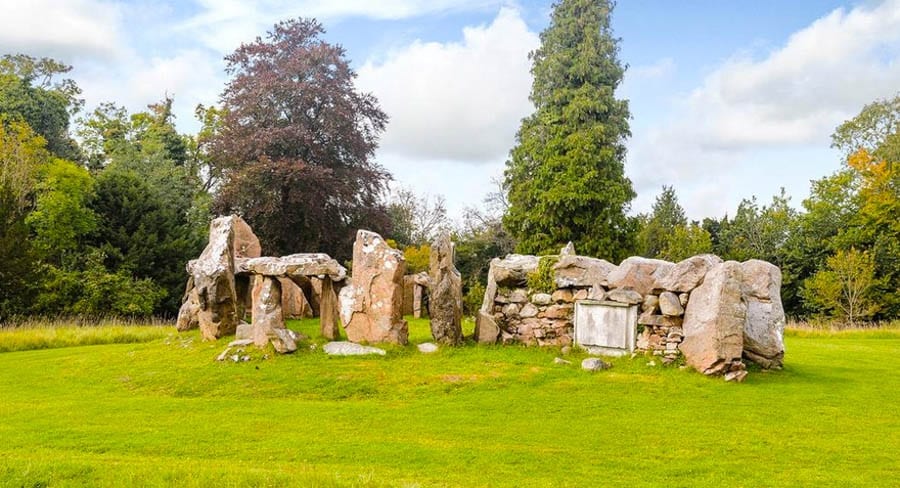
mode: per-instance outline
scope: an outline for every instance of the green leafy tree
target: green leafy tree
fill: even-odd
[[[127,272],[137,280],[148,279],[165,291],[164,300],[158,303],[155,311],[162,314],[174,314],[179,306],[185,280],[184,267],[185,263],[199,254],[200,249],[193,234],[186,230],[184,216],[177,213],[177,208],[169,204],[167,195],[159,191],[136,172],[111,167],[103,171],[97,178],[96,196],[90,205],[99,220],[92,245],[104,253],[104,265],[110,270]]]
[[[34,131],[45,139],[47,150],[60,157],[77,161],[81,156],[78,146],[69,135],[70,116],[78,111],[84,103],[78,97],[80,90],[71,79],[58,80],[58,76],[69,72],[72,67],[49,58],[38,59],[23,54],[5,55],[0,59],[0,114],[4,115],[10,120],[17,120],[28,124]]]
[[[35,209],[26,217],[26,222],[32,230],[34,244],[43,260],[66,269],[74,269],[86,239],[96,229],[96,217],[88,205],[93,196],[94,180],[87,170],[80,166],[65,160],[55,159],[41,168],[40,182],[37,186],[37,195]]]
[[[517,250],[537,254],[555,252],[568,241],[575,242],[580,252],[618,260],[633,251],[635,222],[625,215],[635,194],[630,180],[624,175],[625,139],[630,136],[628,101],[615,98],[615,91],[622,81],[625,69],[618,57],[620,40],[614,37],[610,22],[614,2],[603,0],[561,0],[554,5],[550,26],[541,33],[541,47],[531,53],[533,82],[530,98],[537,111],[523,120],[504,174],[510,206],[503,223],[518,241]]]
[[[712,252],[712,244],[710,234],[698,223],[695,222],[688,225],[680,225],[674,228],[671,235],[665,240],[664,245],[658,257],[665,260],[676,262],[698,255]]]
[[[35,187],[37,183],[39,170],[51,157],[45,148],[45,140],[37,134],[24,122],[6,121],[0,117],[0,323],[12,315],[24,313],[28,304],[34,279],[33,273],[36,257],[33,252],[25,219],[28,212],[33,208]]]
[[[683,209],[679,203],[673,187],[663,186],[661,194],[656,199],[653,205],[651,214],[640,217],[641,226],[637,237],[639,254],[643,256],[652,258],[661,257],[664,251],[669,245],[669,241],[677,229],[686,227],[687,221]]]
[[[875,263],[873,257],[868,253],[851,248],[848,252],[841,250],[826,260],[826,267],[804,282],[804,294],[814,307],[828,315],[839,317],[849,322],[851,326],[874,315],[880,308],[872,293],[877,283],[875,275]]]

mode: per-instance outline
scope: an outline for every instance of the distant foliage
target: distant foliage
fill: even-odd
[[[551,293],[556,289],[555,276],[553,267],[558,261],[558,256],[542,256],[539,260],[537,268],[527,276],[527,284],[530,291],[543,293]]]
[[[863,320],[870,318],[878,311],[880,307],[873,293],[876,284],[874,259],[868,253],[851,249],[847,251],[840,251],[827,259],[825,269],[819,271],[805,282],[804,289],[805,295],[811,304],[819,310],[827,314],[843,318],[852,326]]]
[[[424,244],[420,246],[408,246],[403,251],[407,266],[407,273],[412,274],[429,271],[430,263],[430,256],[431,250],[430,245]]]

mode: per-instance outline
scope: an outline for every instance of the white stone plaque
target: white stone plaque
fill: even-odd
[[[575,303],[575,343],[586,349],[593,354],[610,355],[618,356],[633,352],[635,348],[635,342],[637,322],[637,306],[608,301],[580,300]]]

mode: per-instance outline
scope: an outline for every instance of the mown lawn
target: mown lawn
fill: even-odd
[[[652,358],[618,359],[611,370],[590,374],[578,368],[583,355],[571,354],[572,365],[553,365],[558,349],[468,346],[423,356],[414,347],[390,348],[386,357],[330,358],[308,344],[319,343],[316,320],[290,324],[314,337],[296,354],[235,363],[213,361],[228,341],[202,342],[197,333],[177,334],[170,328],[137,335],[134,343],[64,347],[74,342],[45,343],[44,349],[0,353],[0,486],[667,486],[900,486],[900,331],[790,335],[785,371],[769,373],[753,372],[744,384],[726,384],[682,369],[647,365]],[[25,331],[0,331],[0,350],[23,349]],[[412,323],[412,342],[429,340],[427,321]]]

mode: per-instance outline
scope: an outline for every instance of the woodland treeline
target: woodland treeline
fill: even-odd
[[[628,102],[614,97],[626,71],[618,58],[619,43],[610,26],[612,6],[603,0],[563,0],[555,5],[549,27],[541,34],[541,47],[532,54],[534,114],[523,120],[498,190],[454,223],[449,219],[442,198],[418,195],[391,182],[391,175],[373,159],[388,119],[373,95],[359,92],[343,48],[322,41],[323,27],[312,18],[279,22],[266,37],[242,45],[226,58],[228,82],[216,106],[195,108],[201,130],[191,134],[178,133],[169,96],[134,114],[113,102],[86,109],[77,84],[66,76],[72,68],[59,61],[17,54],[0,59],[0,322],[28,315],[173,316],[182,300],[186,262],[201,253],[211,216],[239,212],[260,236],[265,253],[326,252],[343,261],[349,259],[355,230],[362,227],[382,233],[406,254],[411,273],[427,268],[430,240],[439,230],[450,229],[457,244],[457,263],[465,281],[467,309],[479,307],[489,259],[511,252],[554,254],[570,240],[580,252],[616,262],[631,254],[676,261],[706,251],[734,260],[765,259],[783,268],[785,309],[792,317],[834,317],[851,322],[897,319],[900,309],[900,178],[893,162],[900,160],[900,97],[872,102],[836,129],[831,139],[843,158],[841,170],[813,181],[809,197],[796,206],[784,192],[765,203],[749,196],[730,215],[691,222],[679,204],[675,187],[663,187],[650,213],[633,216],[629,207],[636,194],[624,172],[625,142],[630,135]]]

